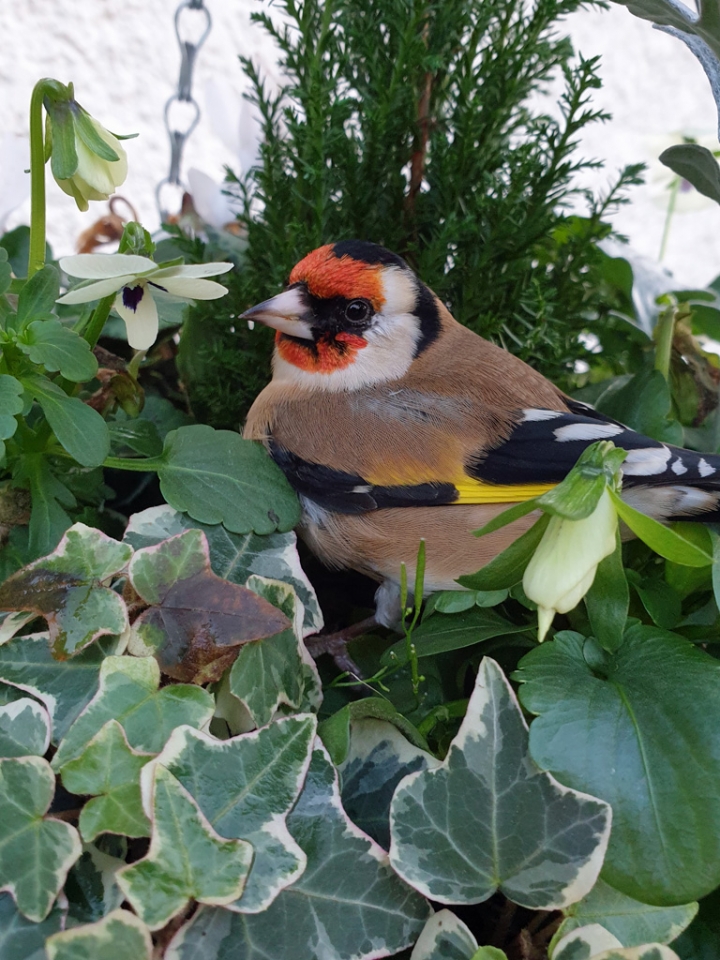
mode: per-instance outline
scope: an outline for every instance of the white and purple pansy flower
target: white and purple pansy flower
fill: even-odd
[[[188,265],[180,263],[158,264],[148,258],[132,254],[81,254],[62,258],[58,263],[68,275],[86,281],[58,299],[58,303],[73,304],[86,303],[116,294],[113,307],[126,324],[128,343],[137,350],[147,350],[156,340],[158,332],[158,311],[153,295],[153,289],[183,300],[207,300],[220,298],[228,292],[225,286],[205,278],[222,274],[232,269],[232,263],[216,262]]]

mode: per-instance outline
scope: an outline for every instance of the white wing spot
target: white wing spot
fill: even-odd
[[[700,476],[704,478],[712,475],[716,473],[716,469],[709,464],[707,462],[704,458],[700,458],[698,465],[698,472]]]
[[[554,432],[555,437],[559,442],[595,440],[616,436],[624,432],[624,428],[618,425],[609,423],[574,423],[556,429]]]
[[[680,457],[671,464],[671,469],[674,474],[679,476],[687,472],[687,467],[683,463]]]
[[[529,408],[523,410],[523,422],[535,422],[553,419],[563,416],[563,412],[537,408]]]
[[[657,475],[665,472],[672,452],[664,446],[630,450],[622,466],[622,470],[625,475],[636,476],[646,476]]]

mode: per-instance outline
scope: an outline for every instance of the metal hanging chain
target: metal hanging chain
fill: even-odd
[[[199,122],[201,113],[199,105],[192,95],[193,70],[198,52],[209,34],[212,24],[210,12],[204,5],[203,0],[182,0],[176,11],[174,21],[175,31],[181,55],[181,61],[177,91],[166,102],[164,110],[164,120],[170,143],[170,164],[168,176],[159,182],[156,189],[156,201],[162,222],[168,219],[169,211],[162,198],[165,187],[169,186],[184,188],[180,173],[182,157],[185,143]],[[183,22],[188,20],[186,11],[197,11],[204,16],[205,24],[203,31],[195,41],[184,39],[185,33]],[[172,114],[177,112],[176,104],[190,105],[189,118],[183,123],[173,121]]]

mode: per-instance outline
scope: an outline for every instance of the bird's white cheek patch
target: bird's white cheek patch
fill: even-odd
[[[657,475],[665,472],[672,453],[666,446],[632,449],[628,454],[622,466],[623,474],[629,476],[648,476]]]
[[[615,436],[624,432],[624,428],[618,425],[609,423],[574,423],[556,429],[553,434],[558,442],[581,441],[591,441],[605,439]]]

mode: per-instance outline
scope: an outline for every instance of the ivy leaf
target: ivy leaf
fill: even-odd
[[[21,913],[31,920],[39,922],[47,916],[57,895],[63,886],[69,868],[81,854],[81,844],[76,829],[60,820],[44,819],[55,790],[55,778],[49,764],[40,757],[31,756],[0,760],[0,885],[11,892]]]
[[[13,899],[8,893],[0,893],[0,956],[5,960],[46,960],[45,946],[46,938],[62,929],[66,911],[56,905],[42,922],[29,921],[19,912]]]
[[[384,721],[395,726],[408,741],[420,750],[425,752],[429,750],[427,743],[414,726],[386,699],[379,697],[370,697],[359,700],[352,701],[320,724],[318,732],[334,764],[338,767],[345,762],[350,751],[351,733],[354,726],[362,720],[369,719]]]
[[[431,754],[409,742],[395,725],[387,721],[365,717],[350,723],[350,740],[347,755],[338,769],[342,786],[342,801],[344,809],[355,824],[387,851],[390,847],[390,805],[394,791],[402,779],[412,773],[436,768],[440,763]]]
[[[232,533],[222,524],[202,524],[177,511],[168,505],[161,505],[131,516],[123,539],[137,549],[152,545],[190,529],[201,529],[207,538],[212,570],[225,580],[244,585],[252,574],[280,580],[293,586],[299,601],[298,611],[302,613],[302,637],[319,632],[323,626],[322,613],[313,587],[301,567],[296,545],[297,539],[294,532],[264,534],[260,536],[251,532],[243,535]]]
[[[46,265],[32,276],[23,286],[18,297],[17,314],[12,325],[15,330],[22,331],[31,322],[41,317],[50,316],[54,310],[56,301],[59,296],[59,272],[53,265]]]
[[[35,700],[28,698],[21,698],[0,707],[0,758],[21,757],[30,755],[43,756],[48,749],[50,738],[50,720],[47,710]]]
[[[178,680],[199,683],[218,681],[237,655],[239,645],[275,635],[288,627],[288,619],[273,606],[248,589],[222,579],[211,571],[206,537],[201,531],[192,529],[153,546],[137,551],[130,562],[128,574],[131,584],[143,600],[151,606],[134,621],[133,630],[136,640],[131,652],[156,657],[164,673]]]
[[[513,691],[498,665],[486,656],[482,661],[467,713],[444,762],[437,768],[411,774],[398,787],[391,802],[391,863],[403,879],[439,903],[481,903],[499,889],[515,903],[535,909],[553,909],[570,904],[589,892],[601,868],[610,830],[611,809],[603,801],[569,790],[534,766],[527,753],[528,731]]]
[[[224,960],[315,960],[322,955],[338,960],[363,960],[397,953],[414,942],[430,912],[427,902],[398,878],[391,869],[385,853],[350,822],[340,804],[336,774],[322,746],[315,748],[302,792],[287,821],[290,832],[307,856],[307,869],[291,888],[281,892],[268,909],[260,913],[239,915],[227,910],[201,908],[171,942],[167,955],[175,960],[209,956]]]
[[[214,700],[208,692],[195,686],[176,684],[158,689],[160,681],[159,667],[153,658],[142,658],[109,656],[101,663],[98,692],[69,729],[53,759],[53,769],[61,771],[64,764],[80,756],[89,742],[108,720],[115,719],[123,726],[130,746],[137,751],[158,754],[174,728],[183,723],[199,727],[209,723],[214,711]]]
[[[64,659],[82,650],[101,636],[122,633],[128,625],[126,608],[121,596],[103,584],[126,565],[132,554],[130,546],[120,543],[97,530],[78,523],[68,530],[53,553],[22,568],[0,585],[0,610],[29,610],[46,619],[54,655],[59,659]]]
[[[629,897],[657,905],[685,904],[710,892],[720,883],[720,798],[716,786],[720,779],[720,755],[715,747],[720,720],[720,705],[717,694],[720,663],[683,638],[654,627],[635,625],[626,632],[624,642],[613,655],[605,654],[594,642],[565,631],[524,657],[517,672],[523,705],[538,716],[531,725],[530,743],[532,758],[570,787],[598,795],[613,806],[613,826],[602,878]],[[672,690],[669,696],[667,679],[672,678]]]
[[[109,454],[110,444],[110,437],[107,425],[100,414],[76,397],[70,397],[58,386],[45,377],[34,375],[21,377],[22,384],[38,402],[57,439],[70,456],[83,466],[92,467],[100,466]]]
[[[300,512],[298,499],[282,472],[259,444],[244,439],[236,432],[215,429],[206,425],[192,425],[169,432],[165,440],[162,465],[158,467],[161,491],[168,503],[176,509],[186,512],[194,519],[209,524],[223,523],[231,532],[264,534],[292,529],[299,521]]]
[[[638,947],[624,948],[620,941],[599,924],[591,924],[576,930],[561,939],[549,956],[554,960],[618,960],[679,960],[677,954],[668,947],[655,943],[644,944]]]
[[[676,939],[691,922],[697,913],[699,905],[695,902],[671,907],[658,907],[639,902],[625,895],[600,879],[585,897],[565,910],[566,917],[554,938],[554,942],[577,928],[590,924],[600,924],[620,941],[626,947],[640,946],[648,942],[669,943]]]
[[[429,918],[414,947],[410,960],[475,960],[478,947],[477,941],[468,927],[449,910],[444,909],[435,913]],[[507,960],[502,951],[498,951],[498,956]],[[490,954],[487,960],[494,960]]]
[[[240,899],[229,905],[229,909],[244,913],[257,913],[267,908],[281,891],[296,881],[306,868],[306,856],[287,830],[286,819],[298,797],[309,766],[316,726],[313,716],[297,716],[279,720],[260,730],[222,742],[185,726],[175,730],[157,761],[168,769],[191,795],[212,827],[223,837],[246,840],[252,845],[254,856],[248,881]]]
[[[53,658],[49,647],[47,633],[16,638],[0,647],[0,680],[32,694],[45,705],[52,719],[52,742],[57,744],[97,690],[101,665],[105,657],[116,652],[119,642],[117,637],[104,637],[69,661],[60,662]]]
[[[102,833],[110,833],[133,837],[150,837],[150,823],[142,808],[140,785],[140,772],[154,755],[135,751],[129,746],[123,727],[115,720],[109,720],[75,760],[67,762],[62,769],[62,781],[66,790],[80,796],[88,795],[92,797],[83,807],[79,820],[79,829],[84,841],[89,842]]]
[[[189,794],[164,766],[153,763],[146,772],[153,777],[144,777],[145,807],[153,822],[150,850],[144,858],[118,871],[118,883],[136,912],[152,931],[163,927],[193,899],[201,903],[218,904],[230,903],[241,895],[251,864],[253,853],[251,845],[243,840],[226,840],[216,833],[201,813]]]
[[[66,926],[95,922],[121,906],[124,897],[116,882],[117,871],[124,865],[127,846],[125,839],[120,837],[104,837],[104,851],[91,843],[84,844],[83,853],[73,866],[68,874],[64,889],[68,902],[69,922]],[[105,851],[113,848],[118,855],[114,856]]]
[[[58,321],[53,319],[32,321],[17,340],[17,346],[35,364],[40,365],[50,372],[59,372],[66,379],[73,382],[85,382],[91,380],[97,373],[98,365],[88,343],[75,332]]]
[[[69,929],[48,938],[46,946],[48,960],[97,960],[101,957],[112,956],[113,960],[150,960],[152,951],[152,942],[148,928],[136,915],[127,910],[117,909],[95,923]]]

